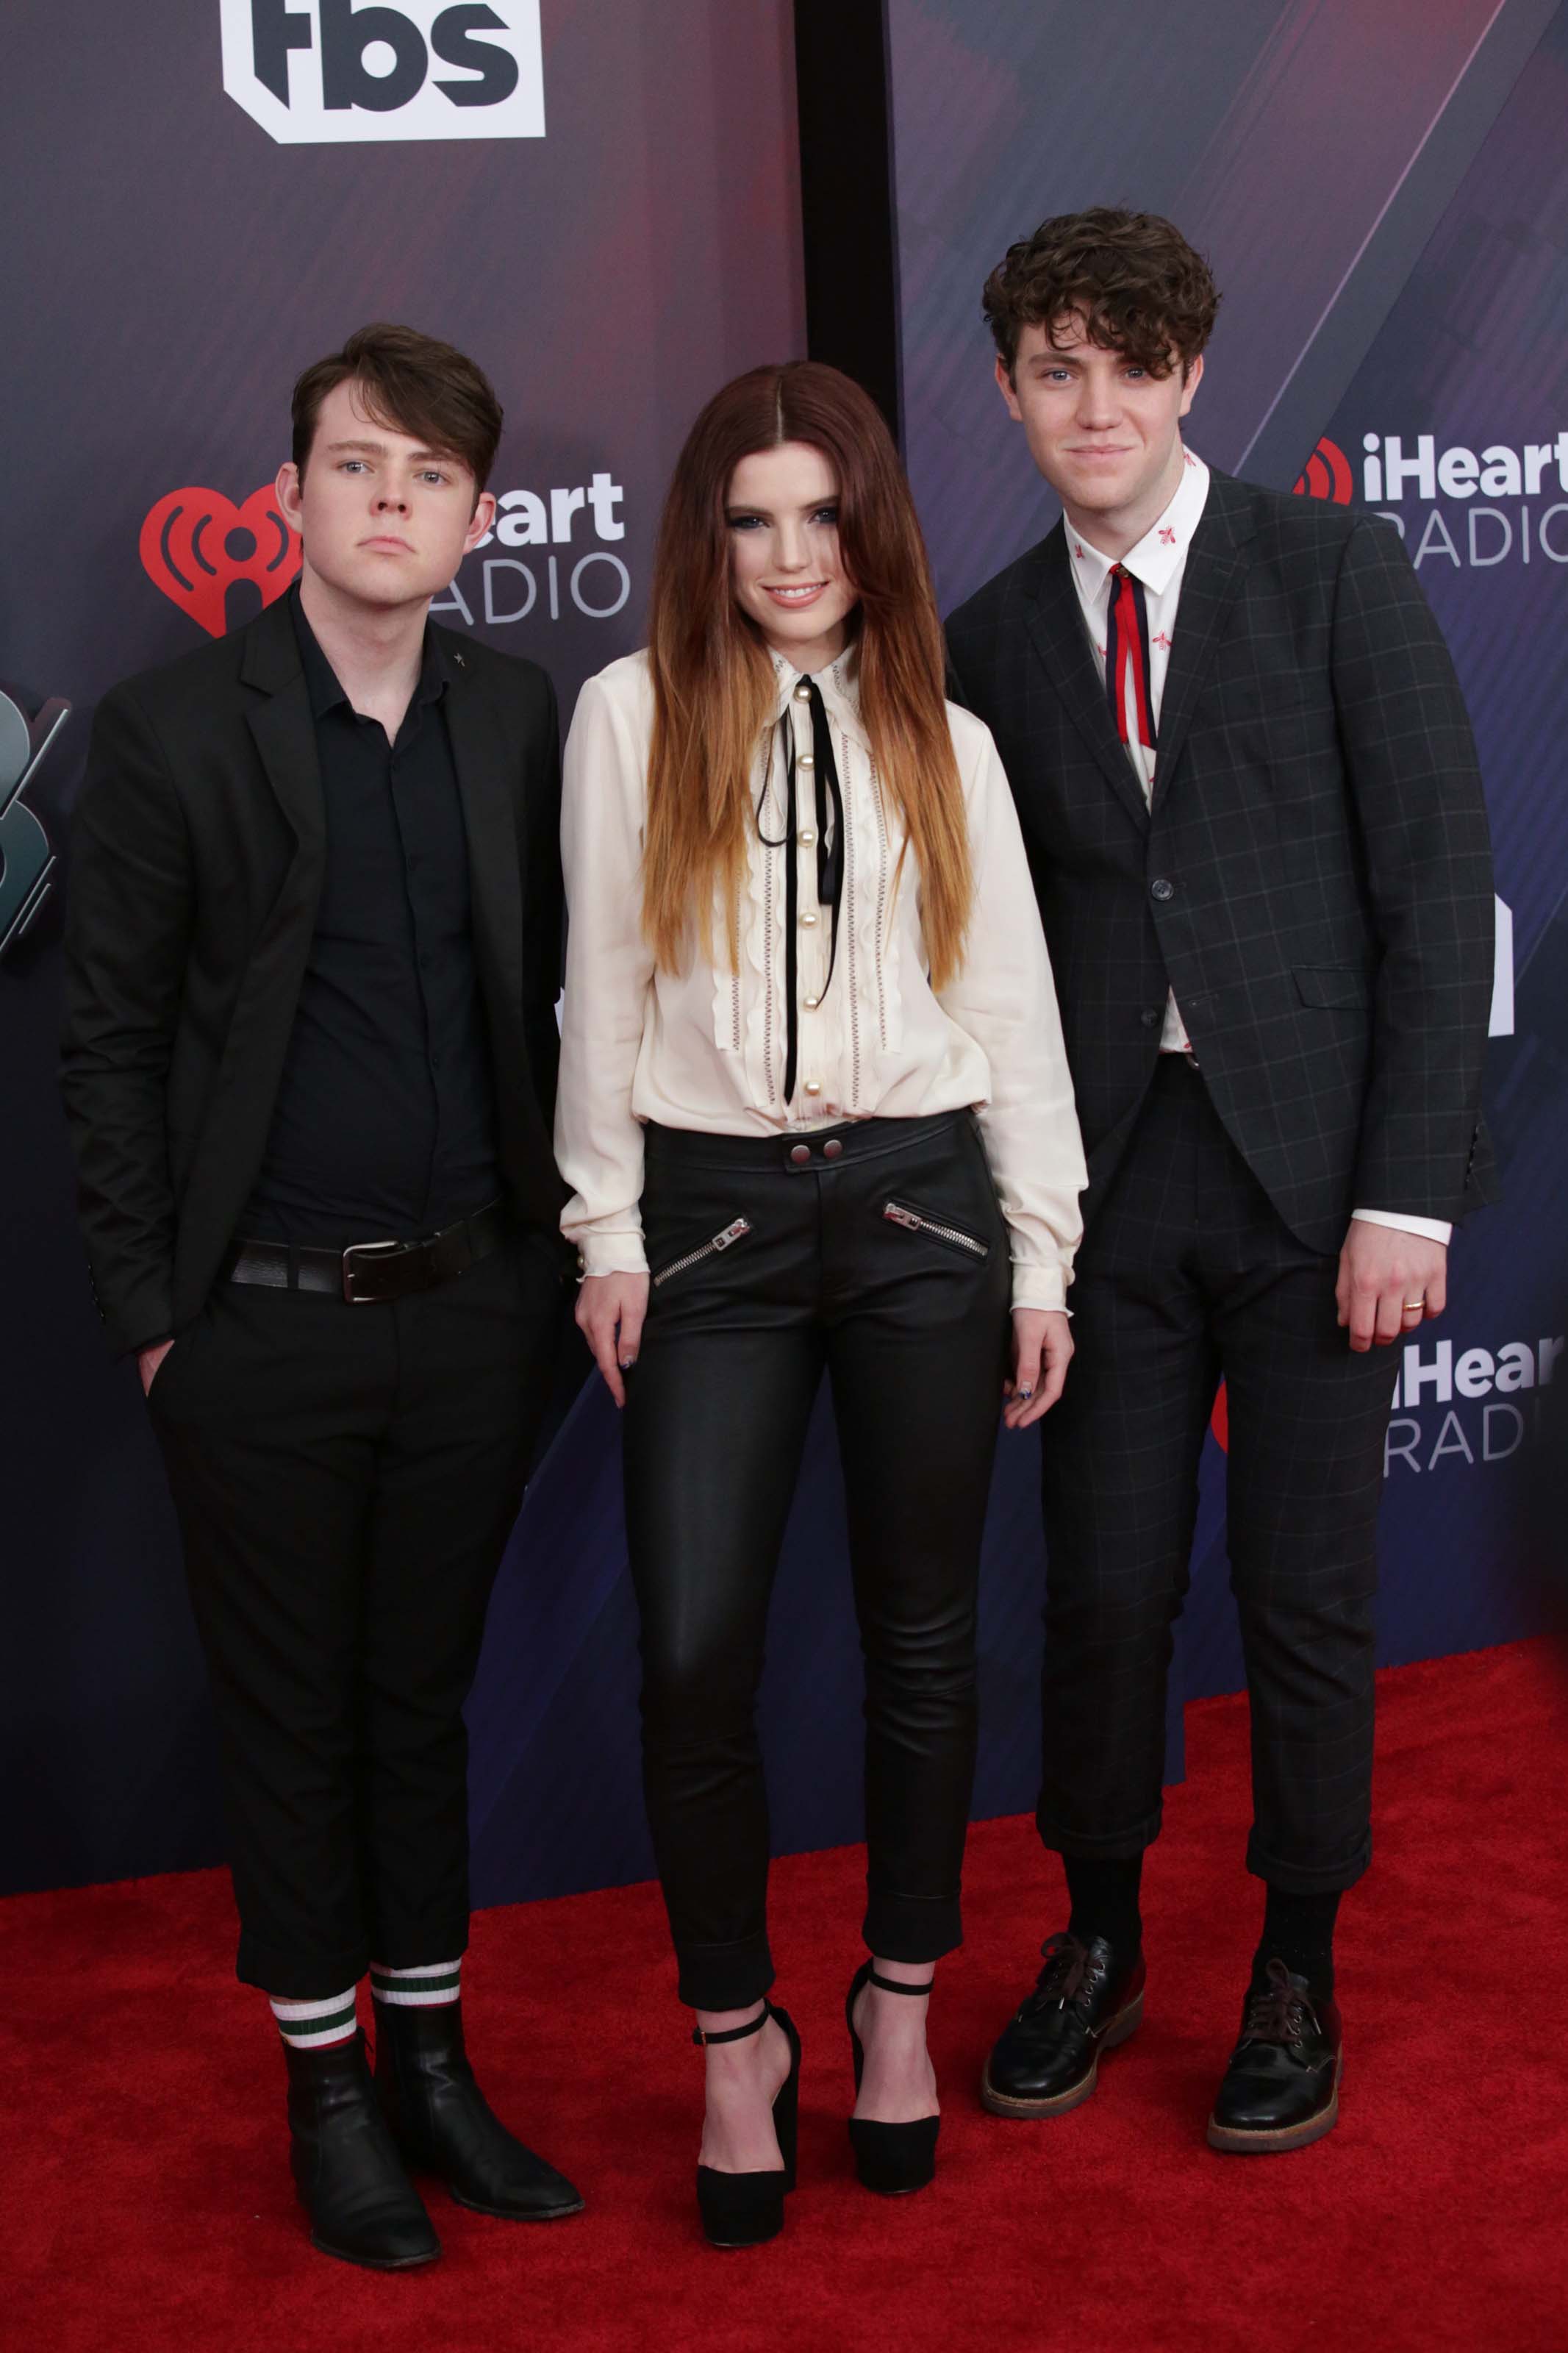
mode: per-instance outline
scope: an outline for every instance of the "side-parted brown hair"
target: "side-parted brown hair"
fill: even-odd
[[[502,432],[503,412],[489,382],[476,364],[452,346],[406,325],[376,322],[353,332],[340,351],[310,365],[299,378],[292,392],[293,461],[303,477],[322,402],[340,384],[352,380],[359,388],[367,417],[386,429],[405,433],[461,461],[474,478],[476,495],[486,487]]]
[[[704,954],[711,956],[715,885],[727,899],[731,965],[738,955],[738,895],[753,816],[753,780],[759,746],[775,709],[775,677],[763,633],[735,601],[726,506],[733,470],[747,456],[790,442],[810,445],[825,455],[836,474],[840,558],[858,600],[849,621],[858,646],[859,704],[881,784],[901,816],[921,881],[922,932],[937,989],[959,969],[973,891],[964,807],[944,705],[944,645],[922,537],[894,441],[874,402],[847,376],[824,364],[795,362],[757,368],[725,385],[700,413],[679,458],[661,516],[650,593],[649,655],[655,698],[644,867],[644,931],[661,970],[678,969],[688,950],[694,913]]]
[[[1107,206],[1046,219],[1030,237],[1016,242],[986,280],[982,298],[984,314],[1009,376],[1015,372],[1021,332],[1026,325],[1042,324],[1055,345],[1061,324],[1079,315],[1089,343],[1120,353],[1161,378],[1179,364],[1184,376],[1212,334],[1220,297],[1206,262],[1171,223],[1161,216]]]

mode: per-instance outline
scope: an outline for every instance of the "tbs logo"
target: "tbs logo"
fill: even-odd
[[[285,143],[542,137],[545,131],[539,0],[501,0],[498,7],[470,0],[400,0],[396,6],[340,0],[220,0],[225,91],[276,142]]]

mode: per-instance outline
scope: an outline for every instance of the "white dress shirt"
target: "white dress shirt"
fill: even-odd
[[[1136,545],[1118,560],[1143,588],[1149,631],[1150,667],[1149,695],[1156,733],[1177,621],[1181,589],[1188,552],[1206,504],[1210,478],[1206,465],[1190,450],[1184,450],[1184,474],[1169,504]],[[1073,578],[1087,630],[1104,675],[1115,558],[1105,555],[1064,517]],[[1130,675],[1123,689],[1127,698],[1126,749],[1147,800],[1152,801],[1158,754],[1141,740],[1133,682]],[[1447,1245],[1453,1229],[1447,1221],[1358,1207],[1352,1214],[1357,1219],[1408,1231]],[[1191,1045],[1173,992],[1169,992],[1160,1047],[1163,1052],[1192,1052]]]
[[[642,1123],[729,1134],[777,1135],[871,1116],[916,1118],[974,1107],[1010,1238],[1014,1305],[1061,1309],[1082,1224],[1077,1201],[1087,1176],[1052,975],[1013,799],[988,730],[968,712],[947,706],[969,828],[975,891],[963,966],[939,995],[931,990],[913,855],[900,862],[904,833],[870,755],[849,659],[816,675],[832,733],[844,813],[844,863],[837,948],[830,982],[831,912],[818,901],[815,805],[804,795],[794,845],[785,843],[784,770],[777,721],[786,720],[799,757],[813,754],[811,710],[798,672],[775,657],[776,713],[759,747],[752,794],[760,809],[740,891],[738,969],[727,966],[725,907],[715,892],[712,963],[693,944],[679,972],[658,971],[642,929],[642,857],[655,699],[646,653],[619,659],[584,686],[565,746],[562,842],[569,917],[555,1151],[573,1195],[561,1221],[589,1274],[646,1270],[639,1208],[643,1180]],[[795,1097],[784,1101],[787,1028],[784,989],[785,859],[796,860],[798,1052]]]

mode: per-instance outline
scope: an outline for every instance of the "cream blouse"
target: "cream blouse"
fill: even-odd
[[[811,712],[797,672],[775,656],[776,717],[759,747],[753,791],[762,810],[741,892],[739,970],[706,962],[695,948],[679,974],[658,972],[641,927],[642,856],[654,694],[646,653],[620,659],[584,685],[564,751],[563,848],[569,919],[555,1153],[573,1195],[561,1221],[589,1274],[646,1270],[639,1211],[643,1177],[642,1123],[731,1134],[784,1134],[872,1116],[917,1118],[973,1106],[1011,1239],[1014,1305],[1060,1309],[1082,1227],[1077,1200],[1087,1176],[1053,981],[1015,807],[989,730],[964,710],[947,706],[967,814],[975,889],[963,965],[939,996],[930,987],[913,855],[897,871],[903,833],[871,757],[848,659],[816,675],[833,736],[845,818],[838,944],[829,983],[831,914],[818,903],[815,810],[803,803],[794,847],[783,842],[785,799],[777,720],[787,718],[798,754],[813,752]],[[795,1097],[785,1103],[785,857],[796,858],[798,1068]],[[713,938],[726,939],[725,912],[716,904]]]

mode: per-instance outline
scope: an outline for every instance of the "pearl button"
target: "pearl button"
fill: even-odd
[[[818,918],[816,913],[810,911],[805,911],[799,915],[799,922],[802,927],[813,927],[817,923]]]
[[[815,996],[807,996],[804,1000],[805,1009],[817,1009],[822,1002],[820,997]]]
[[[812,754],[802,753],[798,755],[797,764],[802,770],[812,770],[815,766],[815,759]]]
[[[800,829],[797,838],[800,846],[808,847],[815,845],[816,838],[816,829],[809,828]]]
[[[805,1092],[809,1096],[818,1096],[821,1092],[821,1082],[814,1079],[805,1081]]]
[[[808,702],[810,698],[810,689],[807,683],[801,681],[795,691],[795,699],[805,702]]]

